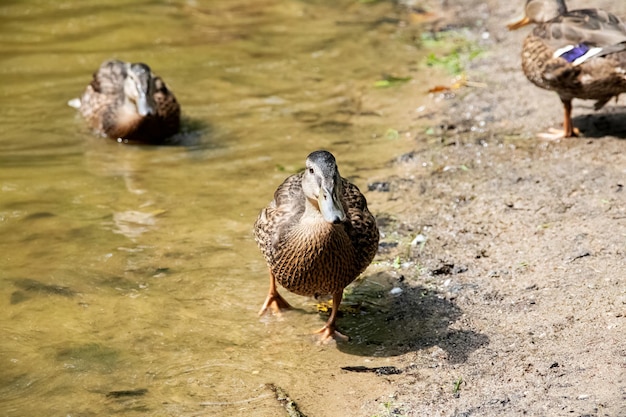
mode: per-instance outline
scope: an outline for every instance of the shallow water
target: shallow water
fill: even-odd
[[[324,147],[336,153],[341,171],[366,191],[368,182],[385,175],[385,161],[411,147],[411,132],[403,131],[424,99],[427,87],[413,81],[397,88],[377,89],[372,85],[385,73],[416,77],[421,57],[390,3],[371,4],[352,1],[175,1],[159,2],[101,1],[96,5],[78,1],[47,2],[32,0],[0,4],[0,126],[0,262],[0,323],[3,336],[0,340],[0,414],[4,416],[65,415],[278,415],[282,412],[263,384],[274,382],[283,386],[316,385],[316,369],[341,366],[351,355],[333,346],[318,348],[308,333],[322,324],[309,300],[286,294],[302,310],[279,319],[256,317],[267,291],[268,273],[250,232],[256,215],[285,176],[297,171],[310,151]],[[186,128],[180,146],[156,147],[123,145],[93,135],[65,102],[79,95],[101,61],[112,58],[145,62],[168,83],[182,105]],[[416,96],[410,108],[398,108],[398,97]],[[381,209],[369,203],[374,214]]]

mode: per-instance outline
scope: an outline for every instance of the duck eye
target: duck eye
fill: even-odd
[[[312,174],[314,173],[314,169],[313,168],[309,168],[309,173]]]

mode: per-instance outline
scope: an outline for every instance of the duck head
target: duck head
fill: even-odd
[[[129,63],[127,66],[127,71],[124,83],[124,93],[127,100],[134,105],[139,115],[144,116],[156,114],[156,104],[153,97],[154,91],[154,82],[150,68],[146,64],[140,63]]]
[[[334,156],[329,152],[321,150],[311,153],[306,160],[306,169],[303,175],[302,182],[302,188],[305,195],[311,204],[318,209],[325,221],[334,224],[342,223],[346,218],[346,214],[342,202],[342,182]]]
[[[567,8],[564,0],[527,0],[525,7],[525,15],[520,19],[507,25],[509,30],[515,30],[532,23],[542,23],[547,22],[563,14],[567,13]]]

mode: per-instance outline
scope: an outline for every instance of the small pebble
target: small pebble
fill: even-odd
[[[399,295],[403,292],[402,288],[398,287],[393,287],[389,292],[390,294],[396,296],[394,295]]]
[[[411,246],[415,246],[426,241],[427,240],[426,236],[422,235],[423,234],[418,234],[413,240],[411,243]]]

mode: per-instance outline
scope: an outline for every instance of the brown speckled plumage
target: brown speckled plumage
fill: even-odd
[[[124,139],[149,143],[158,143],[178,132],[180,125],[180,107],[174,95],[167,87],[161,78],[153,74],[148,66],[144,64],[132,64],[116,60],[105,61],[94,74],[92,82],[87,86],[80,100],[80,112],[94,130],[113,139]],[[146,95],[146,101],[150,109],[150,113],[141,115],[125,88],[130,79],[131,71],[133,76],[142,82]]]
[[[626,91],[626,25],[615,15],[600,9],[588,9],[568,11],[563,0],[527,0],[525,19],[508,26],[513,30],[530,23],[536,23],[535,29],[524,40],[522,51],[522,68],[527,78],[538,87],[554,91],[558,94],[564,106],[565,114],[563,136],[567,137],[575,135],[571,120],[571,103],[573,98],[596,100],[595,109],[600,109],[612,98]],[[578,62],[569,62],[558,53],[561,48],[581,45],[587,48],[598,48],[596,55]]]
[[[299,295],[312,296],[332,294],[335,303],[333,308],[338,307],[343,290],[366,269],[374,257],[378,248],[379,234],[374,217],[368,210],[366,200],[357,187],[341,177],[334,166],[338,198],[345,214],[345,219],[333,223],[324,218],[316,202],[317,195],[307,197],[306,185],[307,176],[313,177],[312,168],[308,168],[304,172],[290,176],[276,190],[273,201],[260,213],[254,226],[255,239],[263,254],[270,270],[271,287],[274,278],[286,289]],[[320,155],[334,162],[334,157],[328,152],[318,151],[307,157],[307,166],[316,166],[315,158]],[[334,330],[334,316],[328,322],[329,337]],[[267,301],[262,313],[268,308]]]

